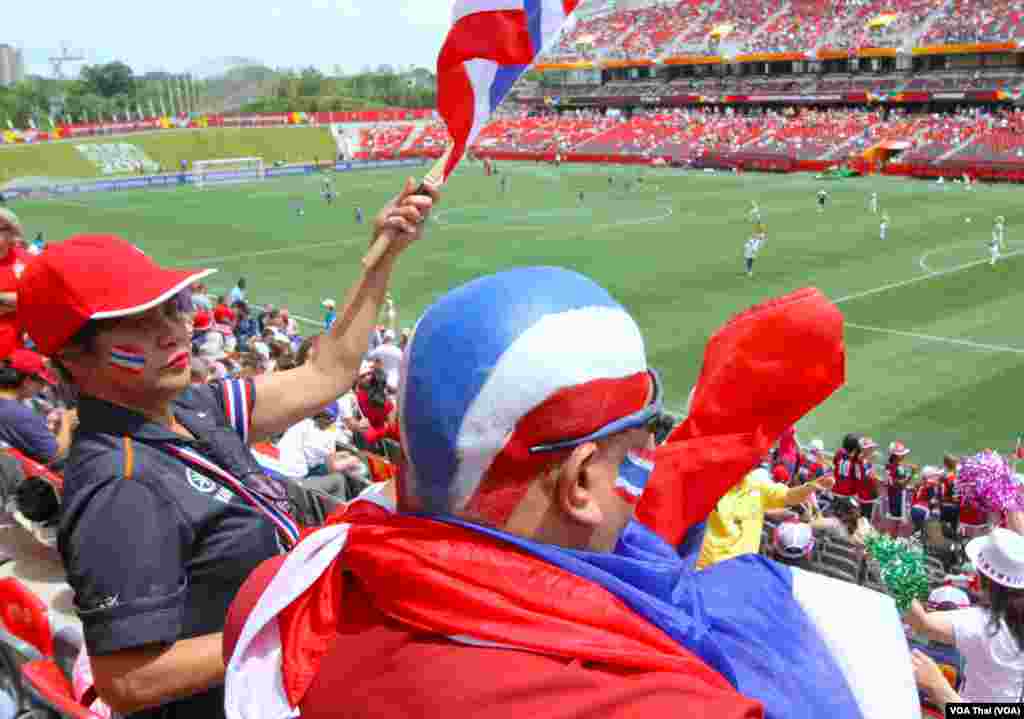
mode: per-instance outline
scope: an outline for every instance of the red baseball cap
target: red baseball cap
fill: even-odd
[[[194,317],[193,326],[194,331],[200,331],[207,330],[213,325],[213,320],[209,312],[205,311],[198,311]]]
[[[221,305],[215,308],[213,317],[217,323],[222,324],[233,321],[235,318],[235,313],[228,307]]]
[[[7,359],[13,369],[23,374],[37,378],[50,385],[58,384],[56,377],[52,374],[43,356],[33,351],[19,348],[13,351]]]
[[[170,299],[196,281],[211,274],[217,270],[179,270],[162,268],[135,246],[114,235],[80,235],[50,246],[27,265],[18,285],[18,321],[43,353],[51,356],[61,350],[88,321],[125,317],[140,314]]]

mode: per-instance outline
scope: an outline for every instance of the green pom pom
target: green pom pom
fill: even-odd
[[[925,599],[929,593],[929,583],[926,571],[923,552],[909,547],[906,543],[886,536],[876,535],[867,539],[865,544],[868,552],[879,565],[881,578],[900,611],[907,611],[913,599]]]

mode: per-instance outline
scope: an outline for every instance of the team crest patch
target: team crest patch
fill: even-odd
[[[206,494],[210,494],[216,491],[217,485],[214,481],[203,476],[190,468],[186,470],[188,481],[193,488],[202,493]]]

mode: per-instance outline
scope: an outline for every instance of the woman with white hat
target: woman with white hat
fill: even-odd
[[[967,664],[964,686],[959,693],[948,683],[935,662],[921,652],[915,651],[912,658],[918,684],[941,709],[948,703],[965,702],[1024,702],[1024,537],[1008,530],[995,529],[990,535],[972,540],[965,549],[980,576],[982,592],[988,598],[988,606],[941,612],[928,612],[916,599],[912,604],[907,620],[913,629],[935,640],[956,646]]]

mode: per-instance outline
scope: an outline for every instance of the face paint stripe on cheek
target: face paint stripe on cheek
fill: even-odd
[[[111,347],[110,360],[110,365],[128,372],[137,373],[142,373],[146,362],[145,351],[140,347],[132,345],[125,345]]]
[[[616,492],[626,501],[631,504],[638,503],[643,493],[654,467],[653,461],[649,458],[630,451],[620,466],[615,485]]]

